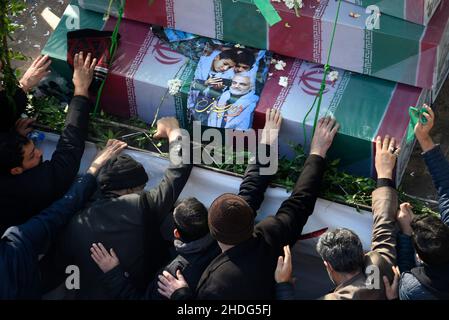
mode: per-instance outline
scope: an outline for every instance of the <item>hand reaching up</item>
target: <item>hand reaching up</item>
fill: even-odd
[[[393,300],[398,299],[399,295],[399,286],[400,272],[398,267],[393,265],[392,269],[394,274],[394,279],[392,283],[391,284],[386,276],[383,276],[384,285],[385,285],[386,296],[388,300]]]
[[[423,108],[426,110],[422,115],[427,121],[419,121],[416,125],[414,129],[416,137],[423,151],[424,152],[428,151],[435,146],[430,136],[430,132],[434,125],[435,115],[432,109],[428,105],[424,104]]]
[[[119,154],[127,147],[127,143],[114,139],[109,139],[104,149],[98,153],[97,157],[95,158],[87,172],[95,176],[96,176],[101,168],[112,158]]]
[[[35,119],[31,118],[19,118],[16,122],[15,126],[17,133],[25,137],[31,132],[33,131],[33,129],[32,125],[35,121]]]
[[[325,158],[328,150],[332,144],[334,138],[339,128],[339,125],[336,120],[330,117],[324,117],[326,118],[321,118],[318,122],[313,139],[311,145],[310,154],[318,155]]]
[[[90,52],[85,59],[83,52],[79,52],[81,53],[75,54],[74,61],[74,68],[73,81],[75,88],[74,95],[78,95],[82,96],[89,97],[88,90],[92,82],[93,78],[94,70],[97,63],[97,59],[95,57],[92,61],[91,56]]]
[[[400,206],[400,210],[398,210],[396,219],[402,233],[406,235],[411,236],[413,231],[411,227],[411,223],[414,217],[413,210],[412,211],[413,208],[410,203],[402,203]]]
[[[284,258],[283,256],[279,256],[277,266],[275,272],[275,280],[277,283],[292,282],[293,282],[292,275],[292,265],[290,248],[287,244],[287,246],[284,246]]]
[[[34,60],[30,67],[27,70],[19,82],[23,90],[27,92],[37,85],[42,79],[50,73],[49,68],[52,61],[50,60],[48,54],[44,56],[40,56]]]
[[[375,165],[377,173],[378,178],[382,178],[393,179],[393,173],[397,158],[401,149],[396,145],[396,140],[386,135],[384,139],[383,140],[379,135],[376,140],[376,148]]]
[[[157,131],[153,136],[154,139],[157,139],[168,138],[170,142],[174,141],[181,133],[179,123],[177,119],[173,117],[166,117],[159,119],[157,122]]]
[[[282,122],[282,118],[280,110],[276,109],[268,109],[266,112],[266,120],[264,128],[262,132],[260,143],[262,144],[271,145],[278,139],[279,131]]]

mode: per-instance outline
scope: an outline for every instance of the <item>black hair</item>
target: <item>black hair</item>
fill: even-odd
[[[237,61],[237,59],[238,55],[236,50],[234,49],[228,49],[230,50],[225,50],[221,51],[219,55],[216,57],[219,57],[220,61],[222,59],[229,59],[235,62]]]
[[[205,206],[199,201],[193,197],[182,199],[176,207],[173,213],[174,225],[177,229],[183,242],[190,242],[199,239],[203,237],[209,233],[208,220],[208,212]]]
[[[411,227],[413,231],[412,235],[412,239],[415,249],[421,260],[430,266],[440,266],[449,264],[449,227],[442,222],[438,217],[430,215],[421,215],[416,217],[412,220]]]
[[[0,172],[5,174],[9,174],[11,169],[22,166],[24,158],[24,146],[31,142],[29,139],[21,135],[16,132],[12,132],[8,133],[4,133],[0,134]]]
[[[255,61],[256,61],[254,53],[251,52],[247,50],[243,50],[242,52],[238,53],[236,63],[239,64],[244,64],[250,66],[250,67],[254,65]]]

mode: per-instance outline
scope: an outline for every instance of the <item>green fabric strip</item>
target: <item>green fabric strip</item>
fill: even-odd
[[[409,112],[410,120],[407,133],[407,143],[408,143],[414,140],[415,136],[414,131],[416,125],[420,122],[423,124],[427,124],[427,119],[425,118],[423,114],[428,111],[424,108],[409,107]]]
[[[393,16],[401,18],[405,18],[404,14],[405,10],[405,0],[356,0],[355,3],[360,6],[367,7],[371,5],[375,5],[379,7],[381,12]]]
[[[270,0],[237,0],[237,1],[251,4],[255,4],[257,8],[258,8],[268,24],[272,26],[281,21],[282,20],[278,13],[271,3]]]
[[[371,56],[370,72],[367,74],[382,78],[389,78],[393,75],[398,79],[397,82],[410,83],[415,83],[417,66],[419,62],[420,50],[420,40],[422,35],[425,30],[423,26],[411,23],[395,18],[386,15],[382,15],[380,21],[380,29],[370,31],[366,30],[366,35],[370,35],[369,40],[365,42],[365,57]],[[395,54],[385,54],[385,52],[393,53]],[[398,74],[403,78],[398,78]]]

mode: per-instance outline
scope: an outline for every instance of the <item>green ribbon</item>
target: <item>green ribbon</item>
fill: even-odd
[[[323,94],[326,87],[326,79],[330,69],[329,65],[333,46],[336,30],[337,23],[338,21],[341,4],[341,0],[340,0],[337,8],[335,20],[334,21],[332,34],[327,56],[327,61],[324,67],[324,72],[323,77],[318,95],[316,96],[312,105],[306,114],[303,120],[304,145],[304,148],[307,144],[307,138],[306,121],[309,115],[315,107],[316,103],[317,105],[313,126],[313,130],[312,137],[315,132],[315,130],[318,120],[320,112]]]
[[[237,0],[233,2],[235,2],[240,1],[238,2],[248,3],[256,5],[256,6],[264,17],[266,21],[270,26],[270,27],[281,21],[282,19],[274,7],[271,3],[270,0]]]
[[[413,141],[415,137],[414,130],[419,121],[423,124],[427,124],[427,118],[423,114],[428,112],[427,111],[424,107],[420,108],[413,107],[409,107],[409,112],[410,120],[407,133],[406,139],[407,143],[411,142]]]
[[[122,20],[124,11],[124,7],[126,0],[122,1],[124,2],[120,2],[120,5],[118,11],[119,15],[111,38],[111,45],[109,49],[110,57],[109,66],[111,66],[115,54],[118,46],[118,37],[120,25]],[[107,77],[105,77],[101,84],[97,94],[96,102],[94,110],[93,115],[96,116],[98,112],[103,91]],[[109,5],[108,14],[108,18],[109,16],[109,12],[111,8],[113,0],[111,0]]]

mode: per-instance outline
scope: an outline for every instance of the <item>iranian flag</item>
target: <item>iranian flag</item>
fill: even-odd
[[[344,71],[340,69],[334,69],[338,74],[338,79],[333,81],[327,79],[320,110],[319,117],[329,115],[335,117],[341,126],[330,152],[330,158],[341,159],[341,167],[351,173],[363,176],[374,176],[375,139],[379,135],[383,136],[387,134],[396,138],[402,146],[397,172],[397,180],[400,181],[413,147],[413,143],[407,144],[406,137],[409,120],[408,107],[421,105],[429,99],[428,90],[418,88]],[[307,62],[297,59],[286,59],[287,66],[284,71],[271,70],[272,75],[267,81],[255,113],[254,128],[263,128],[266,110],[272,107],[280,109],[284,118],[280,136],[280,153],[290,157],[294,154],[289,144],[310,144],[316,109],[315,107],[307,118],[307,114],[319,92],[324,70],[322,65]],[[280,77],[288,77],[288,85],[284,87],[279,84]],[[307,133],[304,137],[304,128]]]
[[[441,81],[449,69],[447,62],[449,58],[449,0],[442,0],[440,5],[434,1],[414,0],[376,1],[358,1],[359,5],[342,1],[331,62],[332,66],[384,79],[429,89],[434,89],[435,94],[441,86]],[[159,25],[197,34],[212,38],[234,42],[261,49],[268,49],[280,54],[322,64],[326,62],[338,1],[330,0],[304,0],[304,6],[300,11],[300,18],[296,15],[294,10],[287,8],[284,3],[272,3],[283,20],[270,28],[251,0],[156,0],[149,3],[144,1],[130,0],[124,3],[124,14],[126,18]],[[408,12],[421,12],[421,1],[434,15],[427,27],[384,14],[379,15],[378,23],[371,20],[378,17],[375,11],[366,12],[366,6],[370,3],[376,4],[385,9],[389,8],[393,11],[403,8],[407,17]],[[109,0],[84,0],[79,3],[87,9],[107,12]],[[114,7],[109,11],[113,14],[118,10]],[[448,68],[441,69],[442,64]],[[393,2],[397,5],[386,5]]]

